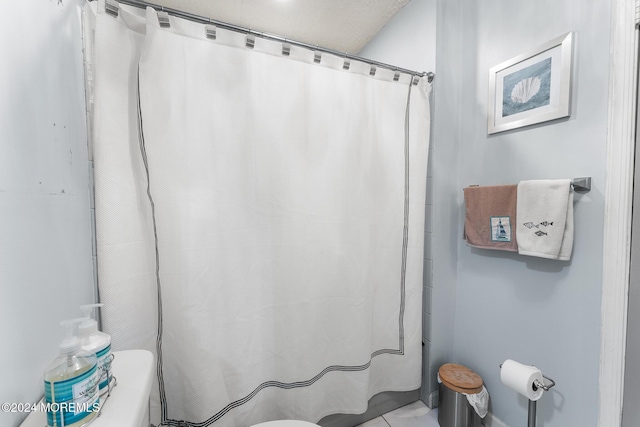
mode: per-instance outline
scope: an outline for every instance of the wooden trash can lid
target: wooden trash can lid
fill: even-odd
[[[439,369],[439,375],[442,383],[450,389],[459,393],[472,394],[478,393],[482,390],[483,382],[482,378],[472,370],[464,366],[456,364],[451,363],[442,365]]]

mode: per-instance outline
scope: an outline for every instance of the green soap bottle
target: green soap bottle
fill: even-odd
[[[60,355],[46,368],[44,379],[45,402],[48,406],[47,415],[47,426],[52,427],[78,427],[90,421],[98,415],[99,407],[98,385],[99,381],[96,355],[81,349],[80,341],[74,333],[75,324],[84,319],[75,319],[61,322],[61,326],[66,330],[66,336],[59,346]]]

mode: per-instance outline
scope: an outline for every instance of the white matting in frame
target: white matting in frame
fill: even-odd
[[[569,116],[570,108],[573,44],[573,32],[568,32],[536,48],[493,67],[489,71],[488,116],[488,133],[491,134]]]

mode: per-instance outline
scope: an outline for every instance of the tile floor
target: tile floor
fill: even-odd
[[[362,424],[356,427],[440,427],[437,418],[437,408],[433,410],[429,408],[421,401],[417,401],[376,418]]]

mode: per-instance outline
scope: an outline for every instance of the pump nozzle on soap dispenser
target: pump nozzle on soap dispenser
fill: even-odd
[[[94,304],[86,304],[79,307],[85,317],[78,327],[79,335],[81,342],[82,349],[95,354],[98,360],[98,367],[100,379],[99,388],[101,394],[109,392],[109,386],[111,382],[112,375],[111,370],[111,339],[109,335],[98,330],[97,321],[91,317],[94,308],[102,307],[105,304],[99,303]]]
[[[85,320],[81,318],[65,320],[60,323],[65,332],[64,334],[65,336],[59,345],[59,350],[61,355],[68,356],[72,356],[80,350],[81,346],[79,338],[74,334],[75,325]]]
[[[93,309],[101,307],[105,304],[99,303],[94,304],[88,304],[80,306],[80,309],[84,317],[83,321],[79,326],[79,333],[80,337],[86,337],[98,332],[97,321],[92,317]]]

